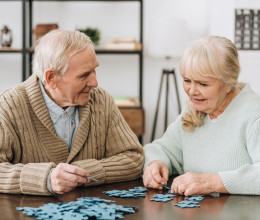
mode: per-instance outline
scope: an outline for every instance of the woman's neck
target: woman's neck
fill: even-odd
[[[214,119],[218,117],[221,113],[222,114],[227,107],[238,94],[239,94],[240,90],[237,88],[236,88],[229,93],[228,94],[223,103],[218,110],[213,112],[214,113],[209,113],[209,115],[210,119]]]

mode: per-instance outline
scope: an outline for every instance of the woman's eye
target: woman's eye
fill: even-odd
[[[206,87],[208,85],[203,83],[198,83],[203,87]]]
[[[184,82],[186,83],[190,83],[190,80],[185,79]]]

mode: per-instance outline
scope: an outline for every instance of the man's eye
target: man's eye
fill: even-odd
[[[86,78],[89,74],[90,73],[87,73],[81,76],[82,79]]]

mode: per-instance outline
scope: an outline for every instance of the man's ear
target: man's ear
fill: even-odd
[[[51,89],[55,89],[56,87],[57,76],[56,75],[54,70],[52,69],[48,69],[45,73],[45,81],[47,85],[48,83],[48,85]]]

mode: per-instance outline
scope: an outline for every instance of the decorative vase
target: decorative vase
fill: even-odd
[[[5,25],[1,31],[1,37],[0,35],[1,45],[3,47],[11,47],[12,41],[12,31],[6,26]]]

